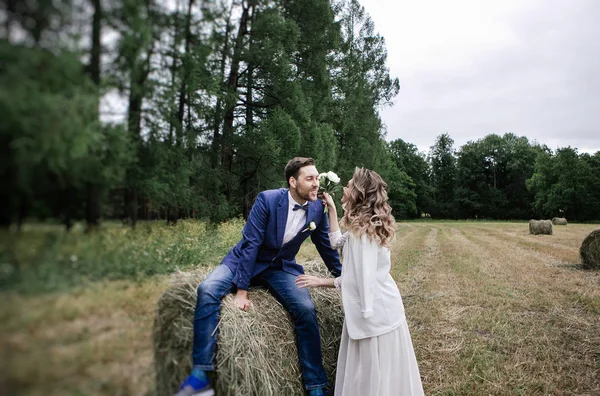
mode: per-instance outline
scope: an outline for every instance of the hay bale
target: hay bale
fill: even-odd
[[[548,235],[552,235],[552,221],[550,220],[530,220],[529,225],[529,233],[535,235],[541,234]]]
[[[582,262],[584,268],[589,269],[600,269],[600,229],[597,229],[589,234],[584,240],[580,248],[580,254]]]
[[[288,312],[265,289],[251,287],[250,298],[255,306],[246,313],[233,306],[233,295],[226,296],[222,303],[217,350],[216,390],[218,395],[304,395],[293,328]],[[155,319],[153,338],[158,395],[169,395],[173,393],[189,373],[192,365],[191,352],[193,333],[193,317],[197,295],[196,286],[208,275],[208,269],[197,273],[177,274],[173,285],[160,298]],[[333,384],[343,321],[343,310],[339,290],[318,288],[309,290],[317,311],[317,316],[321,334],[323,361],[329,382]],[[306,273],[324,277],[329,275],[323,263],[310,262],[304,265]]]
[[[567,221],[566,218],[564,218],[554,217],[552,220],[552,224],[555,225],[567,225]]]

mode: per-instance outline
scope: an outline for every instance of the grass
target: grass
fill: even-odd
[[[527,225],[520,223],[410,223],[400,225],[399,231],[408,238],[424,229],[431,233],[424,241],[424,252],[410,271],[406,274],[402,263],[395,268],[394,275],[399,281],[403,295],[419,297],[405,299],[407,314],[427,394],[454,395],[508,395],[591,395],[600,393],[600,320],[597,309],[600,298],[600,273],[579,270],[578,247],[585,236],[593,230],[593,226],[572,224],[567,227],[556,227],[553,236],[532,236],[527,233]],[[416,278],[423,278],[420,283],[409,282]]]
[[[529,236],[525,222],[410,222],[398,224],[398,238],[392,250],[393,273],[402,293],[426,395],[600,395],[600,272],[580,270],[578,251],[582,239],[597,226],[583,223],[554,228],[554,235]],[[169,272],[201,265],[215,265],[240,236],[242,223],[237,221],[212,229],[199,222],[182,222],[173,229],[157,223],[143,224],[135,232],[113,224],[97,235],[87,236],[78,231],[68,235],[51,227],[30,225],[21,236],[5,235],[0,245],[2,283],[0,317],[0,394],[21,395],[154,395],[154,376],[151,332],[156,302],[169,283]],[[316,251],[309,242],[300,250],[299,261],[315,258]]]
[[[23,294],[32,294],[61,291],[67,291],[71,288],[91,281],[106,280],[142,280],[149,276],[170,273],[177,268],[184,269],[197,265],[215,265],[220,259],[241,236],[242,220],[236,220],[213,227],[205,222],[181,221],[175,226],[168,226],[163,222],[142,222],[134,229],[110,223],[102,231],[92,235],[83,235],[83,227],[77,227],[69,234],[57,226],[39,225],[26,225],[23,234],[5,233],[0,237],[0,290],[16,291]]]

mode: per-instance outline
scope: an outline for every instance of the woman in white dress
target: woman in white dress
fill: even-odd
[[[349,231],[341,235],[335,205],[330,195],[323,193],[329,211],[330,229],[330,240],[333,248],[342,248],[343,267],[341,276],[335,280],[306,275],[300,275],[296,281],[299,287],[337,287],[341,289],[345,317],[338,357],[335,391],[335,396],[406,396],[423,395],[422,384],[405,315],[401,296],[395,282],[389,273],[391,266],[389,246],[395,236],[395,222],[388,202],[387,185],[377,173],[363,168],[356,168],[353,178],[348,183],[341,200],[344,211],[342,223]]]

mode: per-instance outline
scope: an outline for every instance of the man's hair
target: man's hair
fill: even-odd
[[[286,181],[289,188],[289,178],[293,176],[297,180],[299,172],[301,168],[306,166],[315,165],[315,162],[313,158],[299,157],[295,157],[289,160],[285,168],[285,175]]]

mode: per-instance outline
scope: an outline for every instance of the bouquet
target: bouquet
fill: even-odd
[[[319,174],[319,194],[325,192],[334,197],[336,193],[341,192],[340,180],[339,176],[335,173],[331,171]],[[326,214],[329,208],[325,204],[324,211]]]

